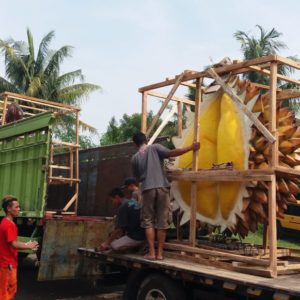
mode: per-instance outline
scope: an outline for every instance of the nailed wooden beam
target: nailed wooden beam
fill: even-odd
[[[226,84],[218,75],[215,71],[214,69],[210,68],[209,70],[208,68],[208,73],[215,79],[218,84],[220,84],[223,89],[239,107],[248,117],[254,124],[257,128],[265,137],[270,143],[274,143],[276,139],[268,130],[257,118],[242,102],[242,101]]]
[[[175,96],[174,95],[171,99],[171,100],[184,103],[190,105],[195,105],[195,101],[194,101],[187,99]],[[153,91],[146,91],[145,94],[156,97],[161,99],[165,99],[169,96],[167,94],[155,92]]]
[[[284,81],[292,83],[299,85],[300,85],[300,81],[283,75],[277,74],[277,78]],[[249,68],[250,70],[259,72],[266,75],[270,76],[271,72],[270,71],[257,66],[250,66]]]
[[[57,102],[30,97],[25,95],[21,95],[14,93],[9,92],[5,92],[0,94],[0,97],[4,97],[6,96],[9,98],[15,99],[17,100],[24,101],[32,103],[34,103],[45,106],[55,108],[72,112],[80,111],[81,109],[79,108],[64,104]]]
[[[175,104],[172,109],[164,119],[163,121],[151,137],[148,143],[146,144],[150,145],[153,144],[153,143],[158,136],[164,128],[174,115],[177,111],[177,107]]]
[[[142,93],[142,107],[141,124],[141,132],[146,133],[147,129],[147,95],[146,93]]]
[[[227,73],[231,72],[232,71],[236,71],[235,74],[239,74],[241,69],[251,66],[259,65],[263,65],[269,62],[276,61],[277,57],[276,55],[269,55],[271,56],[266,56],[244,61],[237,63],[220,67],[219,67],[215,69],[218,74]],[[164,81],[139,88],[139,92],[142,92],[154,89],[163,87],[174,84],[176,81],[176,79],[169,79]],[[201,71],[203,72],[189,73],[185,74],[183,78],[182,82],[188,81],[203,77],[210,77],[210,75],[205,71]],[[247,71],[246,69],[245,72]]]
[[[191,195],[190,216],[191,214],[190,221],[190,229],[189,240],[192,246],[195,246],[196,240],[196,226],[197,204],[197,182],[193,180],[191,187]],[[195,98],[196,106],[195,104],[194,125],[194,142],[199,142],[199,133],[200,127],[199,129],[200,121],[200,110],[202,94],[201,88],[203,79],[201,78],[202,79],[197,79],[196,84],[196,91]],[[193,152],[192,167],[192,171],[197,172],[198,168],[198,163],[199,159],[198,154],[199,154],[199,150]]]
[[[280,63],[300,70],[300,63],[288,58],[283,57],[278,55],[276,55],[276,60]]]
[[[183,72],[178,77],[174,85],[171,90],[166,99],[163,103],[157,114],[152,121],[148,129],[147,130],[146,136],[149,136],[152,130],[156,124],[162,114],[169,103],[174,94],[179,86],[183,78],[185,73]]]
[[[177,120],[177,136],[181,138],[182,137],[183,127],[183,103],[181,102],[177,102],[177,117],[178,115]]]
[[[277,101],[285,100],[290,99],[296,98],[300,98],[300,90],[283,90],[277,93]]]

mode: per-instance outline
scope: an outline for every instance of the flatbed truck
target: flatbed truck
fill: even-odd
[[[175,300],[202,300],[211,298],[222,300],[236,299],[293,300],[300,299],[300,274],[283,275],[276,278],[267,278],[218,268],[213,266],[205,265],[182,259],[182,260],[166,257],[163,261],[156,260],[152,261],[145,259],[141,253],[130,254],[102,253],[90,248],[79,248],[78,251],[83,258],[96,261],[105,269],[110,266],[124,274],[127,279],[124,299],[129,300],[152,300],[156,299]]]

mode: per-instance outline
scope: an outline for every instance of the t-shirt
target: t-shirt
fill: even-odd
[[[170,185],[165,175],[163,168],[163,159],[168,158],[170,151],[169,149],[159,144],[155,144],[151,145],[145,145],[145,147],[141,147],[137,153],[133,156],[131,160],[133,175],[141,180],[141,190],[143,191],[155,188],[168,188]]]
[[[145,239],[144,229],[140,227],[140,207],[139,203],[135,200],[133,199],[129,199],[131,200],[124,201],[121,205],[118,210],[116,222],[116,226],[123,229],[125,233],[126,234],[131,238],[135,240],[141,241]]]
[[[17,250],[13,248],[10,244],[11,241],[17,240],[18,230],[16,224],[12,221],[5,217],[4,217],[1,222],[0,227],[0,267],[7,267],[10,263],[13,267],[17,267]]]

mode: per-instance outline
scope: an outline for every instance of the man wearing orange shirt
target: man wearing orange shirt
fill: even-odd
[[[0,300],[9,300],[13,299],[15,294],[17,290],[17,250],[30,249],[35,251],[38,247],[38,243],[34,241],[35,242],[28,242],[26,243],[17,241],[18,230],[16,225],[12,220],[19,215],[20,210],[20,206],[16,198],[12,196],[6,196],[2,201],[2,207],[5,212],[6,216],[2,220],[0,226]]]

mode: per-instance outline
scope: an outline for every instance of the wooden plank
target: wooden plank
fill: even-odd
[[[77,146],[75,149],[75,173],[76,179],[75,194],[77,195],[75,203],[75,212],[77,216],[78,208],[78,204],[79,186],[79,149]],[[79,112],[76,112],[76,116],[75,133],[75,144],[78,145],[79,145]]]
[[[238,106],[248,117],[254,124],[257,128],[265,137],[269,142],[274,143],[276,139],[267,129],[257,118],[242,102],[242,101],[226,84],[211,67],[208,71],[209,74],[216,80],[218,84],[220,84],[223,89],[231,98]]]
[[[183,127],[183,104],[181,102],[177,102],[177,117],[178,115],[177,120],[177,136],[181,138],[182,137]]]
[[[142,107],[141,124],[141,132],[146,133],[147,129],[147,95],[146,93],[142,93]]]
[[[300,85],[300,81],[295,79],[290,78],[290,77],[278,74],[277,73],[277,78],[284,81],[292,83],[299,85]],[[256,71],[269,76],[271,75],[271,72],[268,70],[261,68],[257,66],[250,66],[249,69],[253,71]]]
[[[232,71],[237,71],[236,74],[238,74],[240,70],[240,69],[251,66],[260,65],[277,60],[277,56],[275,55],[269,55],[271,56],[266,56],[244,61],[238,63],[216,68],[215,70],[218,74],[231,72]],[[169,79],[171,80],[167,80],[146,86],[140,88],[138,92],[144,92],[150,90],[167,86],[174,84],[176,81],[176,79]],[[182,82],[193,80],[199,78],[206,77],[210,77],[210,75],[205,71],[201,71],[203,72],[189,73],[185,74],[183,78]]]
[[[190,246],[171,243],[165,243],[165,244],[164,248],[168,250],[177,251],[186,251],[186,252],[209,256],[214,257],[212,256],[223,258],[221,259],[226,259],[244,262],[253,264],[255,265],[266,266],[270,265],[268,260],[259,259],[241,255],[229,253],[224,251],[212,250],[202,249],[198,247],[192,247]]]
[[[52,176],[50,177],[49,175],[49,179],[53,181],[65,182],[69,182],[71,181],[76,182],[80,182],[80,179],[72,178],[62,177],[56,176]]]
[[[177,79],[174,85],[171,90],[166,99],[163,103],[157,114],[152,121],[148,129],[147,130],[146,136],[149,136],[152,130],[156,124],[162,114],[169,103],[174,94],[179,86],[185,73],[183,72]]]
[[[300,170],[291,169],[279,166],[275,168],[275,172],[281,175],[291,175],[300,176]]]
[[[18,99],[16,100],[24,101],[28,102],[35,103],[46,106],[51,107],[53,107],[68,111],[77,112],[75,111],[80,111],[81,109],[76,107],[65,104],[64,104],[57,102],[41,99],[36,98],[9,92],[3,92],[5,93],[0,93],[0,97],[4,97],[6,96],[9,98]]]
[[[175,96],[174,96],[170,99],[173,101],[179,102],[194,106],[195,105],[195,101],[194,101],[187,99]],[[155,92],[153,91],[147,91],[146,94],[152,96],[162,99],[166,99],[168,96],[167,94]]]
[[[283,56],[276,55],[276,60],[281,63],[289,66],[300,70],[300,63],[288,58],[282,57]]]
[[[73,204],[77,201],[78,195],[79,194],[75,193],[65,206],[63,209],[64,212],[68,210],[71,206]]]
[[[161,132],[171,119],[177,111],[177,107],[175,104],[172,109],[164,119],[163,121],[151,137],[148,143],[146,144],[150,145],[154,142]]]
[[[50,168],[55,169],[69,170],[71,168],[67,166],[53,165],[49,165]]]
[[[286,99],[300,98],[300,91],[292,90],[283,90],[278,93],[277,94],[277,101],[288,100]]]
[[[192,246],[195,246],[196,240],[196,225],[197,203],[197,183],[196,181],[192,181],[191,190],[191,194],[190,217],[190,225],[189,240]],[[202,83],[202,79],[197,79],[196,84],[196,91],[195,98],[196,106],[195,104],[194,123],[194,142],[199,142],[199,138],[200,112],[200,107],[202,95],[201,91]],[[192,167],[192,171],[197,172],[198,168],[198,164],[199,158],[198,159],[199,150],[193,152]]]

